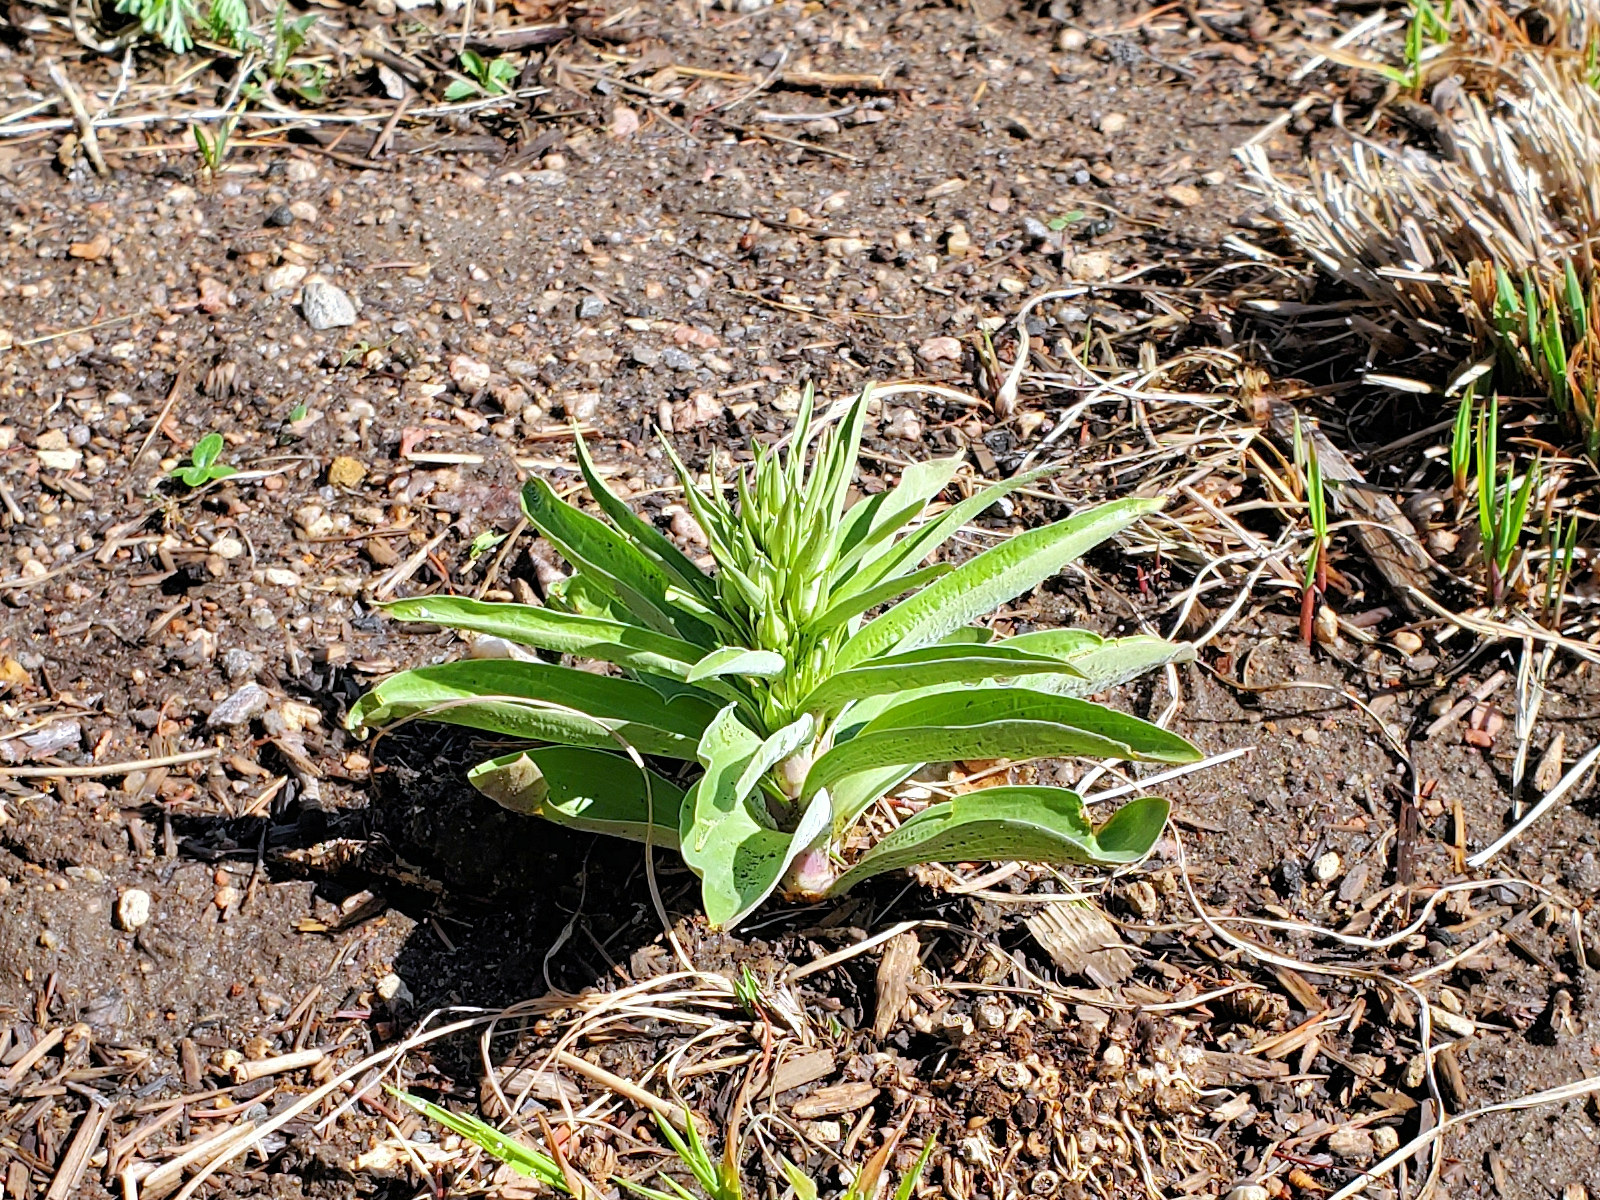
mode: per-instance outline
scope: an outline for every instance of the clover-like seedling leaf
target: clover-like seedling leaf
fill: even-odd
[[[215,480],[226,478],[237,473],[237,469],[217,460],[224,445],[222,435],[213,431],[200,439],[192,449],[190,465],[177,467],[170,473],[190,488],[197,488]]]

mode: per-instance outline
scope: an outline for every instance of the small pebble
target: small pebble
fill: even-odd
[[[1318,883],[1328,883],[1340,873],[1342,862],[1339,853],[1332,851],[1328,851],[1321,855],[1312,863],[1311,874]]]
[[[118,927],[126,931],[134,931],[145,925],[150,919],[152,903],[149,893],[139,888],[129,888],[122,891],[119,895],[116,907],[116,918]]]
[[[1248,1183],[1235,1186],[1227,1195],[1226,1200],[1270,1200],[1270,1195],[1267,1189],[1260,1184]]]
[[[1400,1142],[1399,1132],[1391,1126],[1378,1126],[1371,1130],[1374,1152],[1379,1157],[1386,1157],[1398,1149]]]
[[[1319,605],[1316,610],[1314,620],[1314,634],[1317,642],[1324,645],[1335,645],[1339,640],[1339,633],[1337,615],[1327,605]]]
[[[211,728],[230,728],[245,724],[266,710],[270,702],[270,694],[260,684],[252,682],[241,687],[217,705],[208,718],[207,725]]]
[[[604,313],[606,306],[606,301],[598,296],[591,295],[585,297],[579,304],[577,312],[578,319],[587,320],[597,318]]]
[[[262,281],[262,288],[267,292],[290,291],[299,286],[308,274],[308,268],[299,263],[285,263],[267,272]]]
[[[230,681],[236,681],[254,675],[262,665],[259,657],[240,647],[232,647],[224,653],[222,663],[224,672]]]
[[[399,975],[391,972],[381,977],[377,983],[375,990],[379,998],[389,1003],[410,1003],[413,999],[412,993]]]
[[[1334,1131],[1328,1138],[1328,1148],[1335,1157],[1344,1161],[1364,1165],[1373,1159],[1374,1146],[1372,1137],[1368,1130],[1346,1126]]]
[[[1399,630],[1392,635],[1391,641],[1394,646],[1408,657],[1413,656],[1421,651],[1423,647],[1423,639],[1413,631],[1407,630]]]
[[[978,1004],[973,1013],[974,1024],[978,1029],[988,1032],[992,1032],[1003,1028],[1006,1022],[1006,1011],[1004,1007],[991,1001]]]
[[[353,301],[343,289],[321,280],[313,280],[306,283],[303,291],[301,304],[302,312],[308,324],[315,330],[322,331],[333,328],[350,326],[356,323],[357,315]]]
[[[357,459],[347,456],[339,456],[334,458],[330,464],[327,477],[329,485],[336,488],[351,488],[356,486],[365,478],[367,471],[366,466]]]
[[[451,359],[448,368],[451,377],[463,393],[474,394],[480,391],[488,385],[491,375],[491,370],[488,364],[464,354],[458,354]]]
[[[265,216],[264,225],[269,228],[282,228],[290,226],[294,223],[295,216],[288,204],[279,204],[271,209]]]
[[[221,910],[226,910],[234,906],[240,898],[239,890],[231,885],[224,885],[216,890],[214,897],[214,905]]]

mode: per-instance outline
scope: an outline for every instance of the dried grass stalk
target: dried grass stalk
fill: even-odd
[[[1269,213],[1321,270],[1390,313],[1417,347],[1449,357],[1496,351],[1503,371],[1496,386],[1538,388],[1586,434],[1595,433],[1594,401],[1600,331],[1591,297],[1598,295],[1595,244],[1600,231],[1600,74],[1600,11],[1577,0],[1553,12],[1528,10],[1513,18],[1495,5],[1458,5],[1450,41],[1415,64],[1415,91],[1430,98],[1399,101],[1434,130],[1434,150],[1383,143],[1352,133],[1329,167],[1304,180],[1280,176],[1259,142],[1238,151],[1257,190],[1269,200]],[[1395,76],[1397,69],[1342,53],[1340,60]]]

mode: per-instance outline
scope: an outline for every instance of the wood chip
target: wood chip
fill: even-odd
[[[1271,1080],[1288,1076],[1292,1071],[1287,1063],[1266,1060],[1249,1055],[1216,1051],[1204,1051],[1199,1065],[1201,1080],[1205,1086],[1237,1085],[1244,1081]]]
[[[781,1062],[773,1075],[772,1090],[776,1095],[834,1075],[836,1068],[834,1056],[829,1050],[820,1050],[797,1055]]]
[[[76,1194],[81,1180],[99,1146],[111,1116],[110,1105],[102,1103],[93,1103],[83,1118],[45,1196],[45,1200],[64,1200]]]
[[[1053,904],[1025,922],[1030,932],[1058,966],[1073,975],[1081,975],[1099,987],[1113,987],[1129,977],[1134,969],[1134,959],[1123,947],[1117,930],[1100,910],[1086,904]]]
[[[1287,967],[1272,967],[1273,972],[1284,989],[1300,1008],[1310,1014],[1328,1009],[1328,1004],[1311,984],[1299,972]]]
[[[900,1017],[909,999],[909,984],[919,960],[920,943],[915,931],[908,930],[891,939],[887,944],[877,972],[877,1004],[873,1027],[874,1034],[880,1040],[886,1037]]]
[[[1469,1107],[1469,1097],[1457,1056],[1457,1048],[1461,1043],[1439,1049],[1435,1056],[1435,1069],[1443,1099],[1451,1111],[1459,1113]]]
[[[861,1082],[850,1082],[823,1087],[795,1102],[791,1111],[795,1119],[813,1119],[858,1111],[874,1101],[880,1093],[880,1089],[869,1083]]]
[[[1541,794],[1550,792],[1560,780],[1563,773],[1563,758],[1565,746],[1565,736],[1563,732],[1558,732],[1541,757],[1533,773],[1533,783]]]

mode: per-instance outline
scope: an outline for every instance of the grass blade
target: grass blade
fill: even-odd
[[[432,1102],[408,1093],[389,1089],[397,1099],[479,1147],[520,1174],[537,1179],[546,1186],[566,1194],[572,1195],[564,1173],[554,1159],[504,1135],[477,1117],[452,1112]]]

